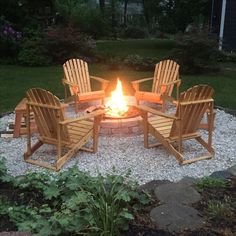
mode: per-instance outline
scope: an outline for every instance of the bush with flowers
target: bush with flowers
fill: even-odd
[[[0,58],[3,59],[16,59],[20,48],[20,42],[22,38],[22,32],[20,32],[14,29],[14,28],[11,24],[7,22],[1,21],[0,24]]]

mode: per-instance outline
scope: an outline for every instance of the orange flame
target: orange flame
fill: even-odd
[[[125,114],[124,113],[128,111],[129,108],[128,108],[127,104],[126,99],[123,94],[122,86],[121,82],[118,77],[117,81],[117,85],[115,90],[113,91],[112,92],[111,98],[107,101],[106,106],[106,114],[113,117],[120,117]]]

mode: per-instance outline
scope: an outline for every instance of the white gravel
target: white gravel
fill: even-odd
[[[166,179],[172,181],[179,181],[183,176],[200,177],[209,175],[215,171],[223,170],[236,164],[236,117],[226,113],[221,110],[217,110],[215,124],[215,128],[213,136],[213,144],[216,153],[213,159],[201,161],[188,165],[180,166],[173,155],[168,155],[163,147],[148,149],[143,148],[143,136],[123,137],[110,137],[108,136],[99,138],[99,148],[97,154],[92,154],[84,152],[78,152],[75,158],[70,159],[63,167],[62,171],[76,164],[80,170],[88,172],[92,175],[96,175],[99,171],[101,174],[112,173],[121,174],[125,175],[128,170],[131,170],[131,178],[136,180],[141,184],[156,179]],[[45,169],[23,162],[23,154],[26,148],[26,138],[0,138],[0,155],[6,158],[8,171],[14,175],[21,175],[31,171],[41,171]],[[54,147],[45,145],[37,151],[37,155],[49,157],[56,153]],[[199,146],[193,141],[187,141],[185,145],[187,151],[188,149],[195,154],[200,152]],[[14,113],[0,118],[0,130],[3,130],[8,119],[14,119]],[[184,154],[189,157],[191,154],[187,152]]]

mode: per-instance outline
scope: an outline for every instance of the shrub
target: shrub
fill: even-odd
[[[15,30],[11,25],[11,24],[5,21],[1,20],[0,23],[0,57],[3,59],[13,59],[15,60],[19,51],[20,42],[22,38],[22,33],[18,31]]]
[[[217,46],[217,42],[214,38],[210,38],[207,34],[195,34],[193,35],[188,35],[183,37],[183,36],[177,39],[176,46],[171,53],[170,57],[177,61],[180,64],[182,72],[192,74],[198,74],[203,73],[210,72],[214,71],[215,72],[219,70],[219,66],[217,61],[219,53]]]
[[[153,70],[155,66],[155,65],[159,60],[156,58],[144,58],[138,55],[128,55],[124,60],[124,64],[125,64],[132,67],[136,70],[138,71]]]
[[[24,38],[22,41],[21,45],[21,49],[18,56],[18,60],[20,64],[30,66],[42,66],[49,65],[51,64],[51,60],[49,56],[47,54],[47,50],[45,47],[44,43],[43,34],[40,30],[36,30],[27,28],[24,33]]]
[[[218,58],[218,61],[223,62],[229,62],[236,63],[236,53],[229,53],[222,51],[221,51]]]
[[[71,58],[77,58],[90,57],[88,58],[94,57],[96,45],[94,40],[90,37],[83,33],[82,33],[75,29],[71,27],[63,28],[58,28],[52,28],[48,30],[45,34],[45,43],[48,53],[54,62],[59,63],[63,63],[67,60]]]
[[[135,39],[144,38],[147,36],[147,33],[143,28],[131,26],[129,26],[125,29],[124,36],[127,38],[131,38]]]

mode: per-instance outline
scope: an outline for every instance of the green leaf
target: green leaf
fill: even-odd
[[[11,175],[4,175],[6,176],[2,176],[1,179],[3,182],[7,182],[8,183],[13,182],[13,178],[14,179]]]
[[[45,188],[44,190],[44,194],[45,198],[50,200],[54,197],[55,197],[59,196],[60,192],[60,190],[56,184],[52,184],[54,185],[51,185]]]
[[[120,191],[120,194],[117,195],[116,199],[118,200],[122,200],[126,202],[129,202],[131,199],[128,191],[126,190]]]
[[[127,212],[127,209],[123,209],[125,210],[121,212],[120,215],[121,216],[128,220],[133,220],[134,218],[134,217],[131,213]]]

